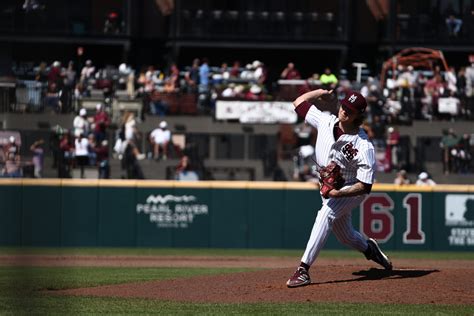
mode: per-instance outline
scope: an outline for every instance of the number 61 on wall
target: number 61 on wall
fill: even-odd
[[[394,208],[394,201],[387,193],[372,193],[361,205],[360,222],[361,232],[366,235],[376,239],[382,243],[386,242],[391,238],[394,233],[394,218],[391,212]],[[408,193],[403,200],[403,206],[406,210],[406,229],[403,234],[403,244],[425,244],[425,234],[422,230],[421,226],[422,220],[422,196],[418,193]]]

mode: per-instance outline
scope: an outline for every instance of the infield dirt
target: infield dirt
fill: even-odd
[[[472,261],[454,260],[439,261],[433,260],[398,260],[394,258],[394,271],[388,271],[378,268],[375,264],[364,259],[320,259],[311,269],[312,284],[303,288],[288,289],[285,284],[298,263],[298,258],[205,256],[86,256],[21,255],[17,256],[0,256],[0,266],[92,266],[115,267],[205,267],[256,268],[258,271],[143,282],[54,291],[54,295],[94,296],[107,297],[129,297],[188,302],[235,303],[268,302],[336,302],[424,304],[472,304],[474,295],[474,268]]]

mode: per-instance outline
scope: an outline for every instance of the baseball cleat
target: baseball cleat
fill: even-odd
[[[307,285],[311,283],[310,277],[307,270],[306,269],[302,267],[298,267],[293,276],[288,280],[286,284],[290,288],[298,287]]]
[[[392,270],[392,264],[390,260],[382,251],[375,240],[371,238],[370,237],[367,241],[368,245],[368,248],[364,253],[367,259],[367,260],[371,260],[379,264],[385,268],[387,270]]]

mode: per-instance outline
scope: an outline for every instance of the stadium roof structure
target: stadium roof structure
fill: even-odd
[[[388,70],[392,70],[393,77],[395,75],[395,71],[399,65],[406,66],[404,67],[411,66],[415,69],[422,70],[434,70],[436,66],[441,66],[443,71],[448,71],[448,65],[442,51],[428,48],[419,47],[415,47],[409,48],[403,50],[386,60],[383,64],[380,77],[382,86],[384,85]]]

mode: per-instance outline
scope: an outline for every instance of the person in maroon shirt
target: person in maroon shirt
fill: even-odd
[[[292,80],[297,79],[301,79],[301,76],[299,72],[295,67],[294,63],[290,62],[289,62],[286,68],[282,71],[281,76],[280,74],[281,79]]]
[[[238,61],[234,61],[233,65],[230,70],[230,77],[233,78],[239,78],[240,76],[240,62]]]
[[[94,117],[94,121],[95,125],[94,130],[94,135],[97,142],[98,143],[99,143],[106,138],[106,130],[110,124],[110,119],[108,115],[104,110],[103,105],[99,103],[95,106],[97,111]]]
[[[393,127],[389,127],[387,130],[387,149],[386,154],[388,159],[387,160],[389,161],[390,169],[394,169],[399,170],[400,166],[399,159],[400,146],[399,145],[400,139],[400,135],[398,131],[398,130]]]

